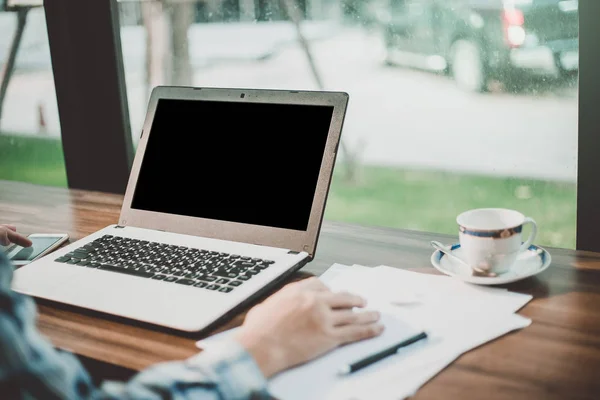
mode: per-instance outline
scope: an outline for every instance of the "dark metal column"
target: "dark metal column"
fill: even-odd
[[[600,2],[596,0],[579,0],[580,38],[579,103],[578,182],[577,219],[577,249],[583,250],[600,251],[600,105],[600,55],[598,37],[600,37],[600,25],[598,21],[600,17]]]
[[[44,4],[60,120],[65,161],[69,187],[124,194],[133,157],[133,146],[130,129],[118,19],[118,5],[116,0],[45,0]]]

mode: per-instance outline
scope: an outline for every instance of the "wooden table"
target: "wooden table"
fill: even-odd
[[[510,290],[533,294],[535,298],[520,312],[533,320],[533,325],[523,330],[509,334],[464,355],[422,388],[416,395],[416,399],[600,399],[600,254],[550,248],[553,259],[552,267],[538,276],[507,286]],[[39,328],[57,347],[69,350],[88,360],[94,360],[110,369],[134,372],[157,362],[186,358],[197,351],[193,343],[201,337],[189,337],[139,326],[77,309],[39,302]],[[117,221],[123,196],[46,187],[19,183],[0,181],[0,222],[16,224],[23,233],[69,232],[73,241]],[[372,266],[383,264],[401,268],[409,268],[429,273],[436,272],[430,264],[430,240],[448,241],[457,239],[448,236],[383,228],[372,228],[329,222],[324,224],[315,260],[306,266],[296,279],[308,273],[320,274],[334,262]],[[226,329],[241,323],[241,314],[218,330]],[[111,372],[104,369],[104,376],[111,376]]]

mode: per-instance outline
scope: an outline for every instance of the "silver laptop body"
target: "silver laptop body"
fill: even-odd
[[[315,252],[348,100],[347,93],[270,90],[167,87],[158,87],[153,90],[118,222],[16,270],[13,289],[24,294],[191,333],[208,329],[313,259]]]

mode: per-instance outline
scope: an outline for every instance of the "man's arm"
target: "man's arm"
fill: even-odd
[[[0,393],[7,398],[16,399],[34,398],[45,399],[111,398],[146,399],[178,398],[211,399],[229,399],[268,398],[265,378],[252,357],[238,342],[223,343],[185,361],[158,364],[140,373],[127,383],[108,382],[99,388],[93,386],[91,378],[76,358],[68,353],[56,350],[38,333],[35,324],[36,306],[30,298],[14,292],[10,289],[13,267],[0,252]]]
[[[379,313],[371,311],[354,312],[353,307],[366,307],[364,299],[348,293],[332,293],[318,278],[311,278],[288,285],[249,311],[244,323],[231,342],[222,342],[185,361],[158,364],[142,372],[126,383],[106,383],[100,388],[94,387],[89,375],[73,355],[56,350],[38,332],[35,324],[36,308],[32,300],[11,290],[13,268],[0,250],[0,392],[2,398],[21,399],[37,398],[44,399],[144,399],[183,398],[206,399],[267,399],[266,379],[286,369],[310,360],[340,345],[375,336],[382,332],[383,326],[378,323]],[[0,241],[17,241],[25,239],[15,232],[15,228],[0,225]]]

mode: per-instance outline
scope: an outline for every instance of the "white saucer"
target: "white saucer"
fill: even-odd
[[[431,262],[436,269],[445,274],[462,280],[470,283],[482,285],[496,285],[509,283],[521,280],[538,274],[547,269],[551,262],[551,256],[546,250],[538,246],[532,245],[528,250],[520,254],[510,271],[494,277],[473,276],[472,272],[469,268],[458,262],[453,260],[437,249],[431,256]],[[459,257],[463,256],[460,244],[454,244],[451,248],[453,253]]]

